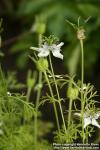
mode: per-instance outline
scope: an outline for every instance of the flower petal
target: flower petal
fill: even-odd
[[[92,125],[96,126],[96,127],[100,128],[100,126],[96,120],[96,119],[93,118],[92,121]]]
[[[63,55],[61,54],[59,50],[56,49],[52,51],[53,56],[54,56],[58,58],[63,59]]]
[[[49,47],[47,43],[45,42],[42,46],[45,50],[49,49]]]
[[[30,47],[30,49],[34,50],[39,51],[39,48],[34,47]]]
[[[60,47],[64,45],[64,42],[62,42],[58,44],[57,47]]]
[[[96,113],[94,117],[96,119],[98,119],[100,117],[100,113]]]
[[[81,114],[79,113],[75,113],[73,114],[79,117],[81,117]]]
[[[86,128],[86,126],[89,126],[87,125],[92,124],[91,118],[89,117],[85,118],[84,119],[84,128]]]
[[[47,57],[49,55],[49,51],[44,49],[42,50],[38,53],[38,57]],[[42,48],[41,47],[41,49],[42,49]]]

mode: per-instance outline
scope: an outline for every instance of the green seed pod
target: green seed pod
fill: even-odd
[[[42,24],[38,25],[37,32],[40,34],[44,34],[46,29],[46,25],[44,23],[40,23]]]
[[[37,68],[38,70],[43,72],[47,70],[48,68],[48,62],[46,58],[40,58],[37,62]]]
[[[38,16],[36,16],[34,24],[32,25],[31,32],[35,33],[33,32],[35,32],[42,35],[45,33],[46,29],[46,24],[44,16],[40,15]]]
[[[78,89],[75,87],[68,87],[67,94],[68,98],[73,100],[77,98],[79,93]]]
[[[37,22],[32,26],[31,31],[34,32],[35,32],[39,34],[44,34],[46,30],[46,24],[42,22],[43,23],[39,22]]]

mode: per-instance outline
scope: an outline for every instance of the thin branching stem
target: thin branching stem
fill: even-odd
[[[57,127],[59,132],[60,132],[60,127],[59,123],[58,114],[55,101],[54,98],[55,100],[53,93],[53,91],[48,78],[46,71],[44,73],[46,81],[48,85],[49,89],[52,99],[53,103],[54,111],[55,114]]]
[[[27,91],[27,97],[26,95],[27,101],[29,101],[31,93],[32,88],[29,87]]]
[[[70,127],[71,119],[72,106],[72,104],[73,100],[71,98],[69,101],[69,107],[68,120],[68,129]]]
[[[49,56],[49,60],[52,73],[55,86],[57,94],[59,107],[60,109],[61,114],[64,128],[66,134],[66,131],[67,133],[65,122],[62,108],[61,104],[61,100],[58,88],[57,83],[55,77],[53,68],[51,58],[50,54]]]

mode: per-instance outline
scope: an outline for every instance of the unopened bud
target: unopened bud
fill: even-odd
[[[73,100],[77,98],[79,93],[78,89],[74,87],[69,87],[67,93],[68,98]]]
[[[40,58],[37,62],[37,66],[38,70],[43,72],[47,70],[48,68],[48,62],[46,58]]]
[[[86,38],[85,34],[85,30],[83,29],[78,29],[77,34],[77,38],[80,40],[84,40]]]

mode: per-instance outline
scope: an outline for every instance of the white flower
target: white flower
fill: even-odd
[[[100,126],[96,120],[97,119],[99,118],[100,114],[100,113],[96,113],[93,115],[89,115],[88,113],[84,113],[84,128],[86,128],[86,126],[90,125],[90,124],[99,128],[100,128]],[[81,114],[79,113],[75,113],[75,115],[76,115],[80,117],[81,117]]]
[[[40,57],[47,57],[49,54],[49,45],[48,47],[47,43],[43,43],[45,44],[41,46],[43,47],[38,48],[34,47],[30,47],[30,49],[35,50],[39,52],[38,55]]]
[[[63,55],[60,53],[61,49],[61,46],[65,45],[64,44],[62,41],[60,44],[56,45],[57,44],[49,45],[45,42],[42,46],[43,47],[38,48],[34,47],[30,47],[30,49],[35,50],[39,52],[38,55],[38,57],[47,57],[49,55],[50,51],[52,52],[53,56],[58,58],[63,59]]]

